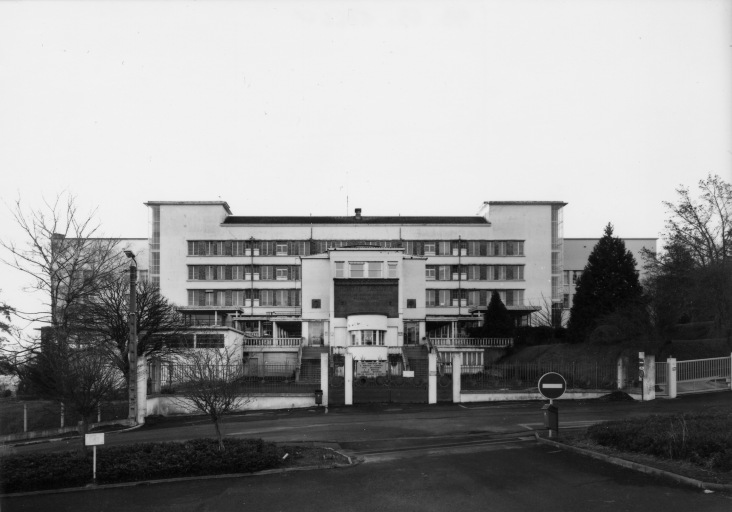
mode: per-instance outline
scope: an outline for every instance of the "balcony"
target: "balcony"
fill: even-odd
[[[513,338],[430,338],[429,340],[436,348],[457,348],[461,347],[482,348],[504,348],[513,346]]]
[[[300,347],[302,339],[301,337],[281,338],[273,339],[275,338],[260,338],[262,337],[252,338],[246,337],[243,341],[243,347]]]

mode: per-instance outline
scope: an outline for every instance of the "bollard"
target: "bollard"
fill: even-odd
[[[23,405],[23,431],[26,432],[28,431],[27,414],[27,405],[25,402]]]

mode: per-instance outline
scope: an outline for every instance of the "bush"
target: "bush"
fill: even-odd
[[[278,467],[281,462],[280,451],[274,444],[252,439],[224,439],[226,449],[223,453],[218,450],[218,442],[214,439],[197,439],[184,442],[151,443],[99,448],[97,452],[97,482],[102,484],[181,477],[234,473],[247,473]],[[81,455],[76,452],[61,452],[49,454],[36,454],[3,457],[0,467],[1,491],[6,493],[82,486],[92,481],[92,454]]]
[[[711,415],[699,415],[682,414],[667,416],[653,416],[646,418],[605,422],[588,428],[588,436],[598,444],[622,451],[641,453],[663,458],[688,461],[710,470],[725,472],[732,470],[732,415],[728,414]]]

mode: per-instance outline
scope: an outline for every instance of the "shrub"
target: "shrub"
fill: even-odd
[[[224,439],[225,452],[219,451],[217,441],[213,439],[197,439],[184,442],[151,443],[99,448],[97,454],[97,481],[101,484],[204,475],[253,472],[277,467],[281,462],[280,450],[273,444],[251,439]],[[92,455],[81,456],[76,452],[62,452],[49,454],[35,454],[3,457],[0,467],[1,490],[6,493],[80,486],[90,483],[92,476]]]
[[[681,414],[668,416],[654,416],[643,418],[605,422],[588,428],[588,436],[598,444],[622,451],[641,453],[663,458],[687,461],[715,471],[732,471],[732,415],[726,414],[710,415],[699,415]]]

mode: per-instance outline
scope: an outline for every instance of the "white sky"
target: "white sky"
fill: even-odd
[[[30,207],[65,190],[75,194],[84,210],[96,207],[106,236],[147,237],[146,200],[227,200],[235,215],[343,215],[360,206],[365,215],[473,215],[486,200],[564,200],[565,237],[598,237],[609,220],[620,237],[656,237],[664,229],[664,200],[674,200],[677,185],[694,186],[710,172],[732,180],[732,2],[699,0],[575,1],[376,1],[267,1],[209,2],[0,2],[0,199],[9,205],[19,196]],[[0,299],[15,305],[26,301],[18,292],[24,281],[3,268]],[[0,205],[0,233],[4,239],[18,237],[4,205]]]

